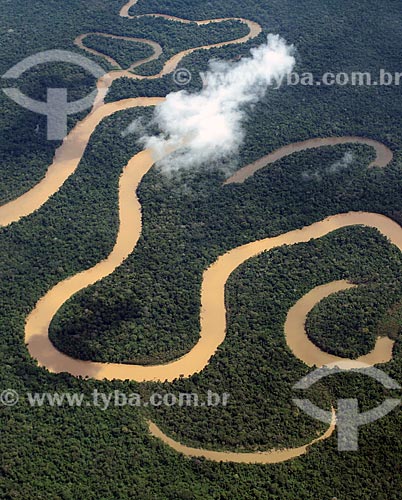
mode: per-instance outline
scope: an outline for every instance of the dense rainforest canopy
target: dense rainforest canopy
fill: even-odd
[[[232,394],[227,408],[110,408],[106,411],[87,407],[31,408],[23,397],[17,406],[0,408],[2,436],[0,447],[0,497],[7,499],[47,498],[68,500],[155,499],[267,499],[288,500],[355,499],[397,500],[400,496],[400,410],[360,430],[358,453],[336,451],[336,436],[313,447],[304,457],[276,465],[244,465],[185,458],[149,435],[145,418],[151,418],[170,436],[197,447],[242,451],[302,445],[324,430],[326,425],[312,420],[292,405],[292,385],[311,370],[289,352],[282,331],[288,308],[313,287],[336,279],[350,279],[361,286],[327,298],[309,314],[307,333],[324,350],[352,358],[369,351],[378,333],[395,338],[394,360],[380,368],[401,383],[402,379],[402,352],[400,318],[402,255],[373,229],[356,227],[339,230],[321,239],[268,252],[250,260],[233,273],[227,285],[228,332],[225,341],[202,373],[170,383],[101,382],[48,373],[30,357],[24,343],[24,321],[38,300],[56,283],[96,264],[112,251],[118,227],[118,179],[124,165],[140,148],[137,134],[121,134],[134,119],[150,120],[152,110],[141,108],[109,116],[96,129],[77,171],[39,211],[0,231],[0,362],[1,390],[10,388],[19,392],[74,392],[109,391],[224,392]],[[177,358],[195,345],[199,334],[200,287],[203,270],[227,250],[257,239],[277,235],[340,212],[364,210],[385,214],[402,224],[401,87],[318,87],[288,86],[270,90],[246,120],[244,143],[236,161],[186,170],[167,176],[155,167],[147,174],[138,191],[143,211],[143,232],[134,253],[111,276],[71,298],[51,324],[50,338],[63,352],[84,359],[152,364]],[[140,0],[131,13],[165,13],[194,20],[238,16],[260,22],[264,33],[245,44],[195,52],[181,63],[193,73],[189,91],[201,88],[200,71],[206,70],[209,58],[233,59],[263,41],[268,33],[279,33],[297,48],[297,71],[400,71],[402,26],[399,3],[392,0],[374,3],[367,0],[245,1]],[[165,55],[140,70],[146,75],[158,72],[166,58],[184,49],[244,36],[245,26],[235,21],[203,26],[186,25],[156,18],[124,19],[117,15],[125,0],[18,1],[0,0],[0,74],[25,57],[43,50],[61,48],[88,55],[72,43],[80,33],[101,32],[154,40],[162,46]],[[21,108],[0,92],[0,197],[3,204],[26,191],[43,177],[59,143],[46,141],[46,118]],[[368,146],[344,145],[296,153],[261,170],[243,184],[222,186],[225,175],[281,146],[301,139],[332,136],[355,135],[379,140],[393,149],[395,158],[386,169],[367,168],[375,153]],[[18,82],[23,92],[44,100],[47,87],[68,86],[71,101],[86,94],[96,86],[93,77],[76,67],[54,64],[27,73]],[[374,407],[391,393],[359,375],[342,374],[318,384],[308,394],[324,409],[341,397],[358,397],[362,410]],[[159,80],[116,80],[107,97],[108,102],[135,96],[162,96],[180,89],[169,74]],[[115,40],[106,47],[124,68],[134,57],[146,57],[146,48]],[[330,168],[350,152],[354,160],[340,172]],[[87,44],[104,53],[106,40],[92,35]],[[70,130],[85,112],[69,117]],[[101,57],[90,57],[106,69],[112,69]],[[10,83],[0,79],[3,88]]]

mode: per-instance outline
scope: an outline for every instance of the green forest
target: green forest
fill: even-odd
[[[324,351],[347,358],[354,358],[365,354],[373,348],[377,337],[387,336],[395,340],[399,338],[401,327],[398,311],[401,310],[400,300],[401,294],[399,279],[395,280],[390,277],[388,281],[379,280],[367,282],[358,290],[351,290],[345,291],[328,298],[317,305],[308,318],[307,331],[309,338]]]
[[[45,499],[58,500],[205,500],[261,499],[274,500],[400,500],[401,486],[401,409],[359,430],[359,453],[337,451],[336,433],[328,440],[314,445],[305,456],[276,465],[247,465],[186,458],[149,435],[146,418],[152,419],[170,436],[192,446],[219,450],[252,451],[303,445],[324,431],[327,426],[309,418],[292,403],[294,383],[312,370],[295,357],[286,345],[283,328],[288,309],[311,288],[334,280],[349,279],[359,287],[330,296],[313,309],[306,324],[309,337],[326,352],[354,358],[370,351],[378,334],[396,340],[393,361],[379,367],[401,384],[402,380],[402,254],[374,229],[355,227],[338,230],[318,240],[268,251],[246,262],[232,274],[226,286],[227,337],[202,373],[170,382],[144,383],[82,379],[66,374],[53,375],[37,365],[24,344],[24,320],[39,299],[56,283],[96,264],[112,251],[118,228],[118,179],[129,159],[142,149],[135,134],[121,135],[135,118],[145,123],[151,121],[152,109],[139,108],[120,112],[104,120],[95,131],[76,172],[36,213],[0,230],[0,391],[10,388],[19,392],[139,392],[145,396],[153,392],[230,392],[230,404],[224,408],[145,408],[30,407],[24,397],[15,407],[0,406],[0,497],[9,500]],[[237,157],[225,163],[181,170],[167,177],[156,165],[145,177],[138,190],[143,213],[143,232],[133,254],[110,276],[76,295],[62,307],[51,325],[50,338],[60,351],[83,360],[151,364],[173,360],[189,351],[199,337],[200,289],[203,271],[222,254],[239,245],[299,228],[337,213],[362,210],[384,214],[402,225],[401,87],[319,87],[287,86],[270,91],[246,119],[245,140]],[[297,71],[399,71],[402,54],[400,4],[393,0],[374,3],[367,0],[235,1],[140,0],[131,14],[162,13],[194,20],[240,16],[262,24],[263,34],[245,44],[195,52],[180,63],[194,76],[187,90],[196,91],[202,84],[199,73],[207,69],[210,58],[232,60],[262,42],[268,33],[278,33],[297,48]],[[237,20],[203,26],[181,24],[155,18],[123,19],[117,15],[125,0],[10,1],[0,0],[0,75],[26,56],[55,47],[86,55],[109,71],[108,63],[77,48],[72,41],[82,33],[101,32],[156,40],[165,55],[137,71],[149,75],[160,71],[164,61],[181,50],[244,36],[246,27]],[[59,143],[46,141],[46,118],[19,107],[0,92],[0,199],[3,204],[28,190],[43,177]],[[222,185],[227,175],[281,146],[309,138],[347,135],[373,138],[391,147],[395,157],[386,169],[368,168],[375,155],[371,147],[351,144],[295,153],[257,172],[243,184]],[[305,394],[326,410],[339,398],[358,397],[362,412],[397,394],[358,374],[339,374],[315,385]],[[26,73],[17,83],[29,96],[44,100],[47,87],[67,86],[72,101],[95,89],[95,79],[77,67],[53,64]],[[138,96],[162,96],[181,89],[169,74],[157,80],[116,80],[107,96],[107,102]],[[116,59],[124,67],[148,55],[145,46],[91,35],[85,44]],[[354,160],[343,170],[330,169],[349,152]],[[86,114],[69,116],[70,130]],[[0,78],[2,88],[11,84]]]
[[[144,43],[121,39],[114,39],[94,34],[92,34],[84,38],[84,44],[86,47],[94,49],[101,53],[113,58],[121,68],[126,69],[134,62],[150,57],[153,53],[152,47]]]

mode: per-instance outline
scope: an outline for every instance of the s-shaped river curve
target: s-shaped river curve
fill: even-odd
[[[56,193],[68,178],[78,167],[92,134],[99,123],[105,118],[117,112],[136,107],[149,106],[154,106],[163,102],[164,98],[157,97],[124,99],[116,102],[104,104],[104,99],[113,81],[123,77],[135,79],[156,79],[173,72],[184,57],[200,49],[207,49],[243,43],[258,36],[262,30],[260,24],[241,18],[214,19],[201,21],[192,21],[171,16],[155,14],[149,14],[141,16],[130,16],[130,18],[141,17],[161,17],[176,22],[201,24],[218,23],[227,20],[237,20],[247,25],[250,33],[243,37],[229,41],[189,49],[176,54],[165,63],[160,73],[150,76],[137,75],[129,71],[160,56],[161,50],[160,45],[151,40],[99,33],[93,33],[101,36],[131,40],[149,44],[154,51],[154,55],[149,58],[143,59],[131,65],[129,70],[112,71],[106,74],[97,81],[98,94],[93,105],[91,113],[77,124],[63,141],[62,145],[57,149],[52,164],[48,167],[45,177],[35,186],[24,194],[0,207],[0,226],[6,226],[32,213],[41,207],[52,195]],[[76,37],[75,44],[80,48],[104,57],[109,63],[114,64],[114,60],[84,45],[85,38],[89,33]],[[138,2],[136,0],[130,2],[121,9],[120,13],[121,17],[128,17],[128,10]]]
[[[53,317],[64,303],[76,293],[112,273],[134,249],[141,232],[141,209],[138,199],[132,195],[154,162],[151,151],[145,150],[132,158],[124,169],[119,182],[119,209],[120,225],[114,249],[106,259],[95,266],[61,282],[55,286],[41,298],[26,320],[25,337],[30,354],[43,366],[53,373],[68,372],[75,376],[93,377],[97,379],[172,380],[180,376],[189,376],[204,369],[219,345],[223,342],[226,333],[225,284],[231,273],[249,258],[276,247],[308,241],[312,238],[319,238],[338,228],[361,224],[376,228],[402,251],[402,230],[396,223],[381,215],[359,212],[336,215],[301,229],[292,231],[282,235],[253,242],[236,248],[223,255],[204,272],[201,296],[201,328],[199,341],[186,355],[173,362],[155,366],[126,365],[113,363],[98,363],[73,359],[57,350],[48,338],[48,329]],[[94,130],[103,118],[121,110],[137,106],[157,105],[163,98],[148,98],[128,99],[104,105],[102,92],[120,72],[113,72],[108,84],[106,77],[98,84],[100,99],[96,100],[93,111],[72,130],[56,153],[55,158],[44,179],[27,193],[0,208],[0,223],[5,226],[35,211],[53,195],[76,169]],[[182,453],[192,456],[203,456],[212,460],[251,463],[271,463],[283,461],[304,454],[310,445],[331,435],[335,426],[334,416],[331,425],[322,436],[299,448],[252,453],[233,453],[189,448],[168,438],[153,423],[149,423],[151,433]],[[174,70],[180,59],[195,49],[182,52],[167,62],[158,77]],[[202,48],[244,42],[261,32],[254,23],[244,20],[251,28],[248,37]],[[128,14],[129,7],[137,2],[130,1],[121,11],[121,15]],[[168,16],[162,16],[181,23],[188,21]],[[342,142],[356,142],[356,138],[342,138]],[[197,21],[202,24],[221,20]],[[372,362],[382,362],[373,356]]]

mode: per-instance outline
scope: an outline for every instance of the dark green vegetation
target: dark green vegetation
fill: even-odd
[[[247,33],[247,28],[239,22],[228,22],[201,26],[171,22],[161,19],[146,17],[139,20],[129,20],[118,17],[121,1],[104,2],[92,1],[84,7],[80,0],[72,0],[64,13],[58,13],[60,6],[56,0],[51,2],[39,1],[32,5],[28,2],[21,2],[11,7],[6,0],[2,0],[4,6],[0,20],[0,75],[27,56],[49,49],[65,49],[88,56],[87,52],[76,47],[73,42],[78,35],[90,32],[101,32],[155,40],[162,46],[164,53],[160,59],[135,70],[139,73],[156,74],[162,67],[162,62],[176,53],[192,47],[239,38]],[[6,202],[20,195],[38,182],[43,176],[59,143],[46,140],[46,117],[31,112],[16,104],[0,91],[0,127],[2,134],[0,145],[0,172],[2,181],[0,185],[0,202]],[[46,64],[26,72],[17,82],[20,90],[34,99],[45,100],[47,88],[68,88],[70,100],[75,100],[86,95],[95,88],[94,78],[77,66],[67,64]],[[130,98],[140,95],[163,95],[178,89],[170,74],[161,81],[139,82],[139,93],[131,92]],[[118,49],[124,59],[131,59],[131,49],[122,42]],[[107,71],[113,68],[103,58],[91,55],[92,59]],[[69,116],[69,129],[86,114],[81,113]],[[1,88],[17,85],[14,81],[0,79]],[[49,10],[53,13],[50,26],[48,16],[43,15]],[[94,48],[103,49],[100,41]],[[25,17],[29,8],[29,23]]]
[[[163,54],[156,60],[135,69],[136,74],[151,75],[156,74],[162,70],[164,63],[174,55],[189,48],[240,38],[248,33],[248,28],[238,21],[228,21],[199,26],[194,23],[189,24],[175,23],[162,18],[146,17],[139,21],[134,19],[130,22],[145,24],[147,29],[139,31],[144,38],[157,41],[163,49]],[[127,67],[135,61],[149,56],[152,52],[144,56],[142,51],[133,56],[133,47],[129,41],[111,39],[93,35],[93,36],[86,38],[85,44],[92,48],[104,53],[123,63],[123,67]],[[88,45],[87,39],[91,39]]]
[[[84,41],[85,46],[96,50],[101,53],[111,57],[124,69],[128,68],[135,62],[149,57],[153,55],[153,48],[144,43],[121,39],[115,39],[94,34],[86,37]]]
[[[158,41],[161,45],[163,49],[163,53],[159,58],[136,69],[136,74],[150,75],[157,74],[162,70],[164,63],[174,55],[186,49],[231,40],[245,36],[248,32],[248,28],[244,24],[237,21],[227,21],[220,23],[214,23],[199,26],[194,23],[190,24],[174,23],[161,18],[151,18],[145,18],[149,29],[147,33],[147,38]],[[172,78],[170,74],[168,77],[171,82]],[[160,34],[166,34],[162,38]]]
[[[66,353],[84,359],[145,363],[155,363],[173,359],[186,352],[195,343],[199,333],[200,289],[203,270],[224,252],[243,243],[305,225],[326,215],[324,208],[329,198],[333,200],[332,214],[345,210],[358,210],[362,205],[354,200],[355,193],[367,188],[366,197],[371,201],[376,195],[378,174],[385,176],[376,170],[366,171],[372,156],[371,148],[345,145],[292,155],[266,170],[261,171],[243,185],[221,186],[222,174],[211,172],[200,174],[184,173],[172,178],[152,172],[146,177],[139,190],[144,217],[143,233],[136,250],[123,265],[109,277],[79,294],[65,306],[52,324],[51,339]],[[345,151],[354,151],[355,160],[346,170],[325,174],[326,169],[343,157]],[[320,181],[305,176],[320,169],[324,175]],[[289,207],[292,217],[278,210],[279,206]],[[315,202],[309,209],[305,204],[306,196]],[[125,290],[123,298],[115,289]],[[376,210],[381,210],[381,196]],[[384,187],[390,184],[384,179]],[[100,158],[90,163],[97,164]]]
[[[2,436],[0,448],[0,497],[8,499],[210,499],[353,500],[358,499],[395,500],[400,497],[400,411],[360,430],[359,453],[337,453],[335,437],[314,447],[308,455],[292,462],[269,466],[247,466],[186,459],[147,435],[145,416],[151,416],[169,434],[199,446],[240,450],[297,444],[308,441],[325,427],[294,411],[291,386],[310,370],[288,352],[281,328],[288,308],[313,286],[345,277],[369,283],[375,308],[383,303],[383,290],[394,290],[390,304],[400,296],[396,286],[400,282],[401,256],[372,229],[349,228],[310,243],[276,250],[251,260],[234,273],[228,284],[228,337],[202,374],[170,384],[142,384],[80,380],[67,375],[52,375],[37,367],[23,345],[24,318],[48,289],[61,280],[95,264],[111,251],[117,230],[117,182],[122,168],[138,149],[135,137],[122,138],[120,132],[137,116],[149,117],[150,110],[127,111],[104,121],[94,135],[78,170],[54,197],[36,213],[1,232],[0,374],[3,388],[27,391],[111,392],[196,391],[203,395],[207,389],[231,393],[228,407],[203,410],[171,408],[145,412],[131,408],[29,408],[24,398],[18,406],[0,409]],[[75,297],[63,309],[52,326],[53,339],[67,351],[96,359],[152,362],[177,357],[196,341],[198,333],[199,289],[203,270],[220,254],[240,244],[308,224],[326,216],[349,210],[368,210],[387,214],[402,222],[402,188],[400,158],[402,100],[399,88],[316,88],[290,87],[270,92],[247,123],[247,139],[239,158],[239,167],[283,144],[316,136],[356,134],[376,138],[392,146],[396,153],[393,163],[385,171],[366,169],[373,152],[364,146],[343,146],[296,154],[255,175],[243,185],[222,187],[223,174],[213,169],[181,173],[169,179],[153,168],[139,189],[144,216],[144,232],[135,253],[111,277]],[[136,11],[165,12],[195,19],[226,16],[250,17],[297,44],[300,70],[331,71],[352,69],[400,71],[402,30],[398,3],[390,0],[375,5],[369,1],[310,0],[306,2],[261,1],[157,2],[141,2]],[[2,2],[1,38],[8,41],[10,27],[19,33],[10,44],[2,44],[2,72],[26,55],[48,48],[75,49],[71,42],[78,34],[96,30],[152,38],[161,43],[166,33],[150,33],[148,20],[132,21],[117,18],[121,2],[71,1],[68,8],[56,1]],[[5,170],[4,198],[12,198],[42,177],[55,147],[44,140],[44,120],[38,136],[33,129],[42,118],[18,108],[1,96],[2,165]],[[339,375],[316,386],[312,395],[323,409],[339,397],[358,397],[362,410],[382,402],[391,393],[362,377]],[[170,76],[161,81],[116,83],[109,98],[118,99],[130,95],[160,95],[176,89]],[[228,57],[247,52],[247,47],[232,47],[192,55],[184,65],[202,71],[210,55]],[[401,341],[397,341],[393,361],[383,368],[398,381],[402,382]],[[28,74],[25,82],[38,85],[30,93],[41,96],[52,72],[44,67],[42,81],[36,73]],[[74,92],[85,93],[94,83],[77,71],[60,69],[68,80],[83,76]],[[348,169],[331,174],[326,170],[351,150],[355,159]],[[200,44],[192,25],[190,42],[190,46]],[[188,27],[172,25],[172,32],[186,32]],[[357,302],[366,307],[361,286]],[[358,332],[351,327],[351,346]],[[306,175],[319,171],[320,177]]]
[[[252,259],[232,274],[227,287],[228,325],[228,341],[222,345],[217,356],[203,374],[192,378],[194,385],[182,380],[176,384],[183,393],[197,390],[203,395],[211,386],[217,393],[220,386],[231,393],[231,405],[224,410],[220,408],[207,412],[201,412],[197,409],[160,408],[160,421],[169,423],[169,428],[176,432],[181,439],[191,440],[193,444],[204,442],[206,447],[252,448],[257,445],[259,449],[283,446],[285,442],[297,445],[307,441],[306,436],[312,435],[309,426],[305,435],[303,419],[291,404],[293,384],[307,372],[303,364],[291,354],[287,348],[283,332],[283,326],[288,309],[303,295],[315,286],[337,279],[352,279],[358,281],[369,278],[374,279],[378,269],[384,269],[384,275],[377,277],[377,297],[381,297],[381,288],[391,281],[400,282],[402,258],[399,251],[391,247],[376,231],[365,228],[347,228],[310,243],[274,250]],[[333,332],[334,342],[348,344],[349,338],[342,337]],[[325,406],[321,387],[319,406]],[[354,342],[353,332],[350,336],[352,346]],[[363,352],[370,349],[363,344]],[[218,419],[219,425],[213,425]]]
[[[324,300],[311,311],[306,325],[307,333],[314,343],[327,352],[345,357],[354,358],[366,354],[374,347],[377,336],[387,335],[394,339],[398,338],[402,324],[399,313],[398,300],[401,296],[401,288],[400,277],[397,273],[397,280],[390,276],[384,281],[384,274],[375,273],[374,283],[362,286],[359,290],[354,289],[341,292]]]

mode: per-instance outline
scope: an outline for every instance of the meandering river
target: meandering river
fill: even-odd
[[[222,255],[203,273],[200,318],[201,329],[198,342],[188,353],[173,362],[151,366],[93,362],[74,359],[61,352],[50,342],[48,334],[51,321],[65,302],[78,292],[111,274],[134,250],[142,230],[141,206],[135,193],[144,176],[156,161],[151,150],[145,150],[134,156],[124,168],[119,181],[119,229],[115,245],[110,255],[102,262],[57,284],[42,297],[27,318],[25,328],[25,339],[30,354],[40,365],[55,373],[68,372],[75,376],[92,377],[96,379],[112,379],[144,381],[166,380],[171,381],[181,376],[188,377],[203,370],[226,337],[225,285],[232,272],[249,259],[263,252],[285,245],[297,244],[321,237],[337,229],[354,225],[364,225],[377,229],[402,251],[402,228],[385,216],[373,213],[358,212],[338,214],[300,229],[293,230],[278,236],[255,241],[235,248]],[[58,149],[45,177],[32,189],[18,198],[0,207],[0,224],[6,226],[39,209],[63,184],[76,170],[95,128],[106,117],[123,110],[135,107],[159,105],[164,98],[135,98],[104,104],[104,98],[113,80],[123,77],[147,79],[158,78],[173,71],[184,57],[199,48],[192,48],[174,56],[166,62],[161,73],[148,77],[133,74],[132,69],[160,56],[162,49],[155,41],[92,32],[96,35],[148,43],[155,51],[151,57],[133,64],[129,69],[110,72],[98,82],[98,96],[90,114],[75,126]],[[305,330],[305,316],[317,302],[330,294],[353,286],[345,282],[333,282],[313,290],[294,305],[289,312],[285,326],[286,342],[294,354],[308,365],[321,365],[341,359],[323,352],[308,339]],[[149,423],[151,433],[178,451],[190,456],[202,456],[212,460],[251,463],[275,463],[304,454],[311,445],[330,436],[335,428],[335,416],[325,433],[304,446],[292,449],[247,453],[222,452],[191,448],[176,442],[167,436],[153,423]],[[314,147],[348,143],[361,143],[374,147],[377,157],[372,165],[384,167],[392,160],[392,153],[386,146],[370,139],[351,137],[319,138],[292,144],[271,153],[257,162],[243,168],[227,180],[225,184],[242,182],[259,169],[289,154]],[[388,361],[392,356],[392,341],[380,338],[372,352],[356,361],[372,364]],[[249,34],[239,39],[207,46],[202,48],[220,47],[235,43],[243,43],[257,36],[262,31],[258,23],[234,17],[249,27]],[[113,59],[85,46],[86,33],[76,38],[75,42],[79,47],[104,58],[112,65],[118,64]],[[120,15],[130,19],[129,10],[136,2],[132,0],[121,9]],[[186,23],[191,21],[170,16],[158,15],[172,21]],[[200,24],[223,21],[223,18],[196,22]]]

